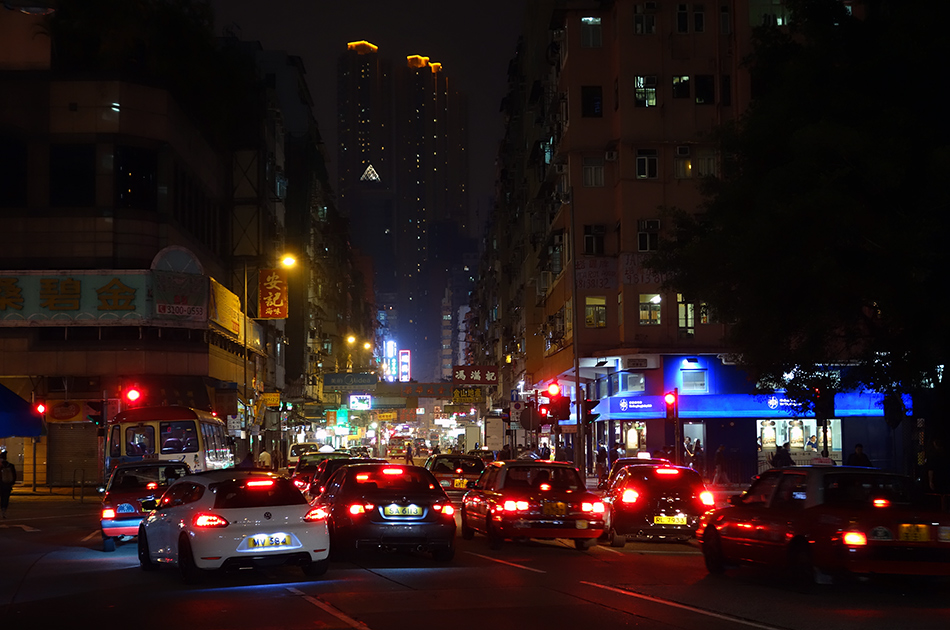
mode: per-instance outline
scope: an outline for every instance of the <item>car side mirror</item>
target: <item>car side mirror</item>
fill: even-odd
[[[152,499],[147,499],[141,502],[142,509],[145,511],[152,511],[158,508],[158,499]]]

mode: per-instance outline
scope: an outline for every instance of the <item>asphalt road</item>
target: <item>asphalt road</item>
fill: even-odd
[[[950,589],[947,584],[888,581],[825,586],[808,595],[792,592],[780,576],[749,568],[733,569],[724,576],[708,576],[697,548],[689,544],[632,543],[620,551],[603,545],[582,553],[567,540],[512,542],[492,551],[484,537],[457,541],[457,555],[452,563],[440,563],[423,553],[364,553],[333,563],[325,577],[305,581],[298,567],[284,567],[214,575],[198,586],[185,586],[171,568],[147,574],[138,568],[134,543],[121,544],[113,554],[101,551],[96,500],[15,494],[6,520],[0,521],[0,618],[7,628],[50,628],[66,622],[77,627],[295,629],[328,628],[386,630],[452,629],[611,628],[733,630],[755,628],[762,630],[888,630],[895,628],[946,630],[950,616]]]

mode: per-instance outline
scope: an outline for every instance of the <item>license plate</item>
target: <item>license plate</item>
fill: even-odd
[[[248,543],[249,548],[255,549],[260,548],[281,547],[290,545],[290,540],[288,535],[284,534],[278,535],[256,535],[249,538]]]
[[[420,506],[412,505],[406,506],[390,505],[384,507],[384,515],[389,516],[420,516],[423,514],[423,510]]]
[[[579,520],[574,523],[576,524],[575,525],[576,529],[588,529],[589,524],[587,520]]]
[[[453,487],[456,488],[466,488],[467,486],[467,480],[465,479],[457,479],[453,480]]]
[[[928,542],[930,538],[928,525],[924,524],[901,524],[899,528],[898,540],[906,542]]]
[[[549,516],[565,516],[567,512],[566,502],[545,502],[542,507],[542,514]]]
[[[685,515],[675,515],[673,516],[654,516],[654,524],[661,525],[687,525],[687,519]]]

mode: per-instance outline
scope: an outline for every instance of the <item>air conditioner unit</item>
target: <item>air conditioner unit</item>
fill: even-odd
[[[639,231],[644,232],[658,232],[660,229],[660,220],[656,219],[648,219],[644,220],[638,220],[638,227]]]
[[[690,154],[690,147],[687,145],[680,145],[675,148],[677,158],[678,157],[688,157]]]
[[[608,161],[616,161],[618,158],[618,152],[616,151],[606,151],[605,154],[605,160]]]
[[[568,173],[567,172],[568,165],[563,163],[558,163],[554,165],[555,167],[555,172],[560,175]]]

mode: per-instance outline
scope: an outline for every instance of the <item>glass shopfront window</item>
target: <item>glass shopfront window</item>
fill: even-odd
[[[756,424],[759,467],[760,471],[768,468],[769,457],[774,454],[777,448],[785,443],[789,443],[789,451],[794,463],[801,465],[810,465],[815,457],[819,457],[824,447],[824,436],[826,432],[829,457],[837,464],[842,464],[841,439],[841,421],[837,419],[828,420],[827,432],[822,430],[815,419],[802,419],[776,420],[758,420]]]

